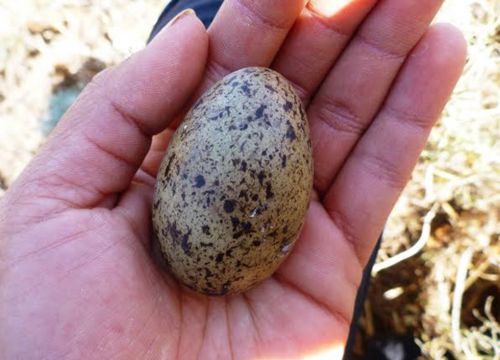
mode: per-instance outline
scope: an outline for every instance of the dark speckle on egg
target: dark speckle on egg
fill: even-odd
[[[228,213],[232,213],[234,211],[235,207],[235,201],[233,200],[225,200],[224,203],[223,207],[225,212]]]
[[[205,180],[203,176],[201,175],[197,175],[195,178],[195,185],[193,185],[197,188],[200,188],[204,186],[205,184]]]
[[[172,138],[158,175],[153,202],[153,219],[154,239],[158,242],[169,269],[180,282],[189,288],[207,295],[223,295],[245,291],[271,275],[290,253],[300,233],[308,206],[312,187],[313,167],[308,123],[300,99],[286,79],[274,71],[264,68],[246,68],[228,75],[211,88],[198,100]]]

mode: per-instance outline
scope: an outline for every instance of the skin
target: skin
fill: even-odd
[[[407,181],[430,130],[442,110],[463,68],[466,46],[460,32],[448,25],[428,25],[442,2],[435,0],[351,0],[333,4],[328,1],[278,0],[269,1],[227,0],[208,32],[194,16],[188,14],[163,31],[147,48],[95,78],[51,135],[47,143],[6,194],[0,205],[0,359],[151,359],[302,358],[309,354],[331,351],[344,346],[363,267],[396,200]],[[308,109],[315,166],[315,189],[301,236],[289,258],[272,278],[244,294],[214,298],[198,295],[182,287],[155,266],[149,254],[151,233],[150,213],[155,173],[182,108],[222,76],[244,66],[273,66],[293,83]]]

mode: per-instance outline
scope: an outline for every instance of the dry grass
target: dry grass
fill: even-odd
[[[389,331],[396,334],[415,333],[426,358],[439,359],[449,356],[459,359],[499,359],[500,259],[499,225],[500,205],[500,51],[500,2],[496,0],[448,0],[438,19],[456,23],[465,32],[469,45],[469,57],[465,73],[421,157],[411,181],[397,205],[387,226],[385,238],[362,321],[361,341],[374,334]],[[103,64],[112,65],[142,47],[152,24],[163,6],[162,1],[103,0],[99,1],[0,0],[0,145],[0,196],[27,164],[45,138],[43,125],[52,110],[49,99],[62,87],[80,88]],[[399,262],[380,264],[406,250]]]

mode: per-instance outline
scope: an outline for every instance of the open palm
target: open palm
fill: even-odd
[[[341,6],[328,1],[280,0],[266,1],[226,0],[208,33],[194,15],[187,13],[162,31],[146,49],[96,77],[52,134],[46,145],[2,200],[0,216],[0,359],[114,359],[208,359],[301,358],[307,355],[341,349],[345,343],[361,273],[392,206],[410,176],[412,168],[463,67],[465,48],[460,33],[446,24],[427,28],[441,2],[436,0],[362,0],[340,1]],[[272,278],[244,294],[222,297],[206,297],[181,287],[152,261],[150,213],[155,174],[173,128],[186,105],[224,75],[243,66],[271,66],[290,80],[301,96],[308,110],[315,162],[315,190],[303,231],[291,255]]]

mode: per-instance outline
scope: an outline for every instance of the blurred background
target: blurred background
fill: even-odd
[[[451,22],[463,29],[469,44],[469,54],[465,72],[439,123],[433,131],[410,182],[392,214],[378,258],[356,341],[355,352],[359,357],[387,347],[388,339],[416,342],[423,359],[500,359],[500,224],[500,0],[447,0],[437,20]],[[151,28],[167,1],[158,0],[0,0],[0,198],[34,155],[62,114],[92,77],[106,67],[118,63],[143,46]]]

